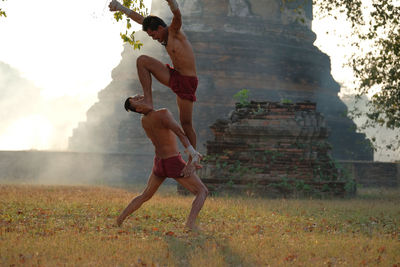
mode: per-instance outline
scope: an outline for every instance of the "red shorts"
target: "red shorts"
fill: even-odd
[[[182,158],[180,154],[179,155],[171,157],[166,159],[162,159],[157,157],[154,157],[154,158],[153,172],[156,176],[161,177],[180,178],[184,176],[181,173],[183,169],[186,165],[186,163]]]
[[[168,64],[166,66],[168,67],[170,74],[169,86],[180,98],[189,100],[193,102],[197,100],[195,94],[198,84],[198,78],[195,76],[184,76],[182,75]]]

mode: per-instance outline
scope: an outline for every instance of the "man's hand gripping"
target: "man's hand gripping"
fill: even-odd
[[[109,10],[112,11],[120,11],[124,13],[129,16],[132,12],[133,11],[124,6],[116,0],[112,0],[109,5]]]
[[[112,0],[109,5],[109,10],[112,11],[119,11],[119,7],[122,5],[116,0]]]
[[[193,174],[196,169],[198,169],[202,168],[202,165],[200,164],[200,160],[204,157],[190,145],[185,151],[185,153],[189,155],[189,159],[187,163],[182,172],[185,178]]]
[[[176,0],[166,0],[166,1],[170,7],[171,11],[174,12],[174,11],[179,9],[178,2],[177,4]]]

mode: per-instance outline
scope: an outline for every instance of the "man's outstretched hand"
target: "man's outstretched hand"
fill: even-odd
[[[171,11],[173,12],[178,9],[179,9],[178,2],[177,4],[176,0],[166,0],[166,1],[170,7]]]
[[[184,151],[189,155],[189,158],[188,162],[182,171],[185,178],[186,177],[192,175],[196,169],[198,169],[202,168],[202,164],[201,166],[200,162],[203,157],[202,155],[191,146],[190,146]]]
[[[191,156],[190,158],[186,165],[182,171],[182,174],[185,176],[183,177],[187,177],[193,174],[196,170],[201,168],[204,167],[200,164],[200,160],[204,157],[199,153],[197,151],[198,155],[199,155],[197,160],[195,162]]]

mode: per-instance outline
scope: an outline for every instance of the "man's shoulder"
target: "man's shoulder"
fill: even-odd
[[[157,109],[156,112],[158,114],[165,114],[170,113],[168,109],[166,108],[160,108],[162,109]]]
[[[175,39],[185,38],[186,40],[186,36],[182,29],[174,30],[173,28],[169,27],[168,28],[169,35]]]
[[[164,108],[156,110],[156,111],[153,117],[154,123],[162,128],[163,128],[170,122],[171,118],[172,115],[168,109]]]
[[[162,109],[158,109],[156,112],[157,116],[160,117],[165,117],[170,115],[171,113],[168,109],[164,108],[160,108]]]

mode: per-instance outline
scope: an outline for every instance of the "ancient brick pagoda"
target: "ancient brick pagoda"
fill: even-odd
[[[317,37],[312,31],[312,1],[252,0],[178,0],[183,16],[183,29],[191,43],[195,54],[199,85],[193,115],[193,120],[197,135],[197,148],[204,153],[206,141],[213,138],[209,126],[223,114],[228,114],[235,102],[233,95],[244,88],[249,90],[251,99],[278,101],[289,99],[296,103],[308,100],[318,103],[318,111],[324,115],[326,123],[331,130],[328,141],[333,145],[332,156],[336,159],[372,160],[373,151],[366,143],[365,135],[356,132],[354,123],[343,115],[348,110],[338,96],[340,87],[330,74],[330,58],[313,45]],[[125,111],[122,105],[127,96],[143,92],[137,76],[136,61],[141,54],[150,55],[165,63],[171,63],[164,47],[149,38],[146,33],[139,31],[134,35],[145,44],[139,51],[126,46],[122,54],[121,61],[112,72],[112,82],[98,94],[99,101],[88,110],[86,121],[79,123],[69,140],[69,149],[75,151],[114,153],[136,153],[147,156],[146,160],[138,160],[132,163],[141,168],[145,166],[150,168],[154,151],[143,131],[139,121]],[[153,79],[153,102],[156,108],[168,108],[178,118],[175,93]],[[165,0],[152,0],[151,13],[163,17],[168,25],[171,20],[171,12]],[[137,176],[148,175],[143,173]]]
[[[312,102],[283,104],[279,102],[252,102],[245,105],[237,103],[236,108],[230,115],[228,120],[218,120],[211,127],[216,140],[207,142],[207,148],[206,163],[199,173],[202,180],[210,190],[215,192],[228,191],[235,191],[257,193],[261,195],[281,194],[288,195],[295,193],[341,195],[345,194],[345,181],[340,181],[339,172],[329,154],[331,147],[327,141],[328,133],[324,118],[321,113],[316,111],[316,104]]]

